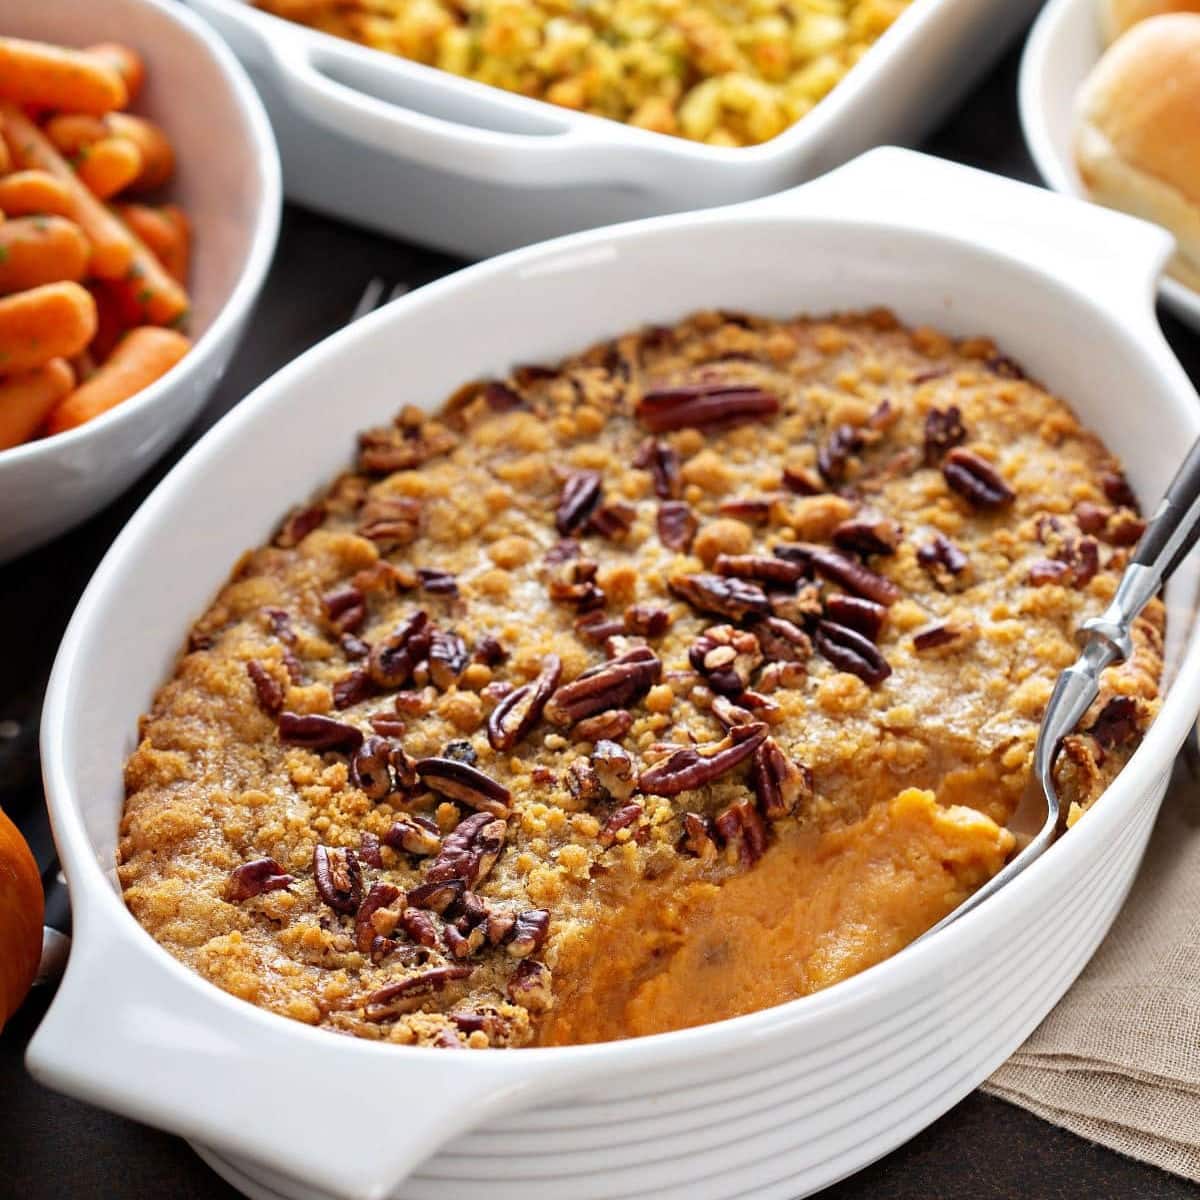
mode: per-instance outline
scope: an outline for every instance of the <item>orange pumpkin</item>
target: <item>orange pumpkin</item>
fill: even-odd
[[[38,868],[27,843],[8,817],[0,809],[0,1028],[17,1009],[32,985],[40,961],[44,912],[44,897]]]

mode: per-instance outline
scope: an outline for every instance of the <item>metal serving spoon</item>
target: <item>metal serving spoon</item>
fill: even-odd
[[[1054,785],[1053,768],[1064,738],[1072,732],[1099,693],[1101,672],[1114,662],[1126,660],[1132,652],[1131,629],[1136,617],[1193,548],[1200,534],[1200,440],[1196,441],[1177,472],[1137,546],[1106,612],[1083,623],[1079,633],[1084,645],[1078,660],[1061,673],[1048,701],[1035,746],[1032,776],[1008,826],[1017,836],[1033,834],[1022,850],[995,876],[922,936],[927,937],[969,912],[1012,881],[1050,846],[1065,826],[1066,815]]]

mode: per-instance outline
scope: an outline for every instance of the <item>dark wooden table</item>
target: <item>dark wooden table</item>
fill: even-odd
[[[43,691],[57,644],[78,596],[116,533],[179,454],[266,376],[345,322],[371,276],[418,286],[456,267],[455,260],[344,226],[299,209],[287,209],[277,258],[247,336],[223,384],[168,460],[91,521],[52,544],[0,569],[0,627],[7,630],[0,680],[0,805],[20,823],[43,864],[54,862],[36,757],[36,730]],[[993,1200],[1027,1196],[1047,1200],[1169,1200],[1197,1196],[1193,1185],[1090,1144],[1009,1105],[975,1093],[900,1150],[825,1193],[832,1200]],[[234,1200],[237,1194],[208,1170],[180,1140],[49,1092],[30,1080],[21,1065],[24,1048],[50,999],[37,993],[0,1036],[0,1200],[59,1200],[68,1196],[111,1200]],[[940,155],[1031,181],[1036,177],[1020,137],[1016,106],[1017,54],[1014,50],[925,148]],[[1164,316],[1164,329],[1194,380],[1200,381],[1200,338]]]

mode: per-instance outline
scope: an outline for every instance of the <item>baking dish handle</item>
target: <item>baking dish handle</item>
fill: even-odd
[[[1127,319],[1148,320],[1155,325],[1154,304],[1158,279],[1175,246],[1170,234],[1158,227],[1125,214],[928,155],[894,147],[880,147],[798,188],[746,204],[754,211],[838,216],[893,223],[955,237],[1048,268],[1078,287],[1102,307]]]
[[[77,906],[76,933],[65,977],[26,1054],[29,1071],[45,1085],[177,1134],[229,1158],[246,1173],[279,1173],[306,1189],[341,1200],[388,1200],[417,1166],[447,1142],[496,1114],[544,1103],[556,1080],[570,1085],[561,1067],[530,1051],[514,1055],[396,1048],[308,1028],[218,991],[169,957],[132,923],[115,895],[92,894],[92,905]]]
[[[486,183],[512,185],[514,181],[540,187],[565,187],[583,184],[636,187],[650,182],[654,163],[637,146],[604,128],[608,123],[577,117],[566,110],[548,115],[523,113],[504,90],[489,88],[489,108],[506,116],[510,125],[526,125],[526,131],[493,128],[421,112],[398,100],[381,98],[406,87],[397,70],[428,69],[433,77],[424,82],[422,93],[462,107],[463,97],[448,94],[445,72],[390,60],[376,51],[321,46],[288,33],[265,40],[276,67],[279,82],[294,105],[313,121],[392,156],[408,159],[428,167]],[[335,77],[339,74],[354,76],[354,86]]]

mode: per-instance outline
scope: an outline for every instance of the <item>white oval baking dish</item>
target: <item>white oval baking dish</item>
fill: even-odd
[[[9,35],[79,45],[124,39],[139,49],[147,63],[147,87],[137,109],[159,121],[169,131],[177,151],[177,173],[167,192],[187,210],[193,226],[190,330],[196,344],[187,356],[165,376],[119,406],[76,429],[0,452],[0,562],[5,562],[93,515],[161,456],[199,410],[231,359],[267,272],[275,247],[282,204],[279,160],[267,115],[243,69],[217,35],[193,14],[163,0],[95,0],[82,6],[77,0],[0,0],[0,31]]]
[[[1025,139],[1037,169],[1050,188],[1071,196],[1086,197],[1086,190],[1076,168],[1073,150],[1075,126],[1076,99],[1082,84],[1105,50],[1097,0],[1050,0],[1042,11],[1028,39],[1022,58],[1019,83],[1019,112]],[[1166,274],[1160,280],[1160,297],[1176,315],[1200,331],[1200,293]]]
[[[482,257],[539,239],[617,221],[744,200],[794,186],[880,143],[916,140],[936,123],[1036,11],[1038,0],[917,0],[825,100],[798,124],[764,145],[735,149],[706,146],[532,100],[318,32],[256,10],[245,0],[187,0],[218,28],[253,74],[281,145],[287,191],[292,199],[337,216],[470,257]]]
[[[669,322],[702,305],[781,314],[889,304],[905,319],[967,334],[984,331],[1065,397],[1125,460],[1135,489],[1152,502],[1200,427],[1200,403],[1153,320],[1153,288],[1170,240],[1151,225],[913,153],[885,148],[792,193],[751,204],[583,233],[486,262],[422,289],[331,337],[269,380],[198,443],[138,511],[98,569],[65,635],[46,697],[42,734],[46,786],[75,914],[75,943],[62,987],[29,1049],[29,1068],[48,1085],[189,1137],[221,1173],[253,1197],[432,1200],[485,1186],[491,1200],[774,1197],[794,1200],[868,1163],[923,1127],[985,1078],[1029,1033],[1081,969],[1111,922],[1135,874],[1175,753],[1200,705],[1196,566],[1186,564],[1169,585],[1168,692],[1160,715],[1124,772],[1088,817],[1009,888],[937,936],[825,992],[720,1024],[632,1041],[559,1049],[459,1053],[371,1044],[288,1022],[223,993],[170,958],[123,908],[112,870],[125,755],[134,748],[137,718],[169,671],[188,623],[204,608],[243,549],[268,537],[278,515],[347,462],[355,430],[390,416],[402,401],[435,405],[463,380],[564,354],[644,322]]]

